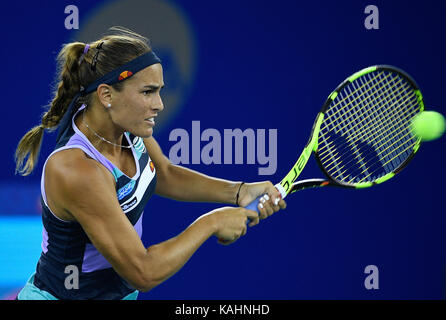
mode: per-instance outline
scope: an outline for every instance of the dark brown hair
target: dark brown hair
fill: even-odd
[[[151,51],[148,39],[128,29],[121,27],[111,27],[107,35],[96,41],[89,44],[90,48],[81,60],[81,57],[87,44],[79,42],[68,43],[63,46],[57,57],[57,79],[58,83],[53,99],[42,116],[40,125],[34,127],[22,137],[15,152],[16,172],[24,176],[29,175],[33,170],[37,162],[43,136],[44,130],[55,130],[66,112],[73,98],[81,89],[107,73],[145,53]],[[94,92],[78,99],[77,105],[84,103],[88,104],[91,100]],[[122,90],[123,83],[118,83],[111,86],[118,91]]]

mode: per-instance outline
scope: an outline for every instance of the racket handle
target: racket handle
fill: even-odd
[[[261,198],[265,195],[261,195],[263,196],[260,196],[254,200],[244,208],[255,211],[258,213],[260,213],[258,209],[258,205],[260,201],[260,197]],[[279,183],[275,185],[275,187],[279,192],[281,196],[281,199],[283,199],[287,196],[286,192],[282,186]]]
[[[249,204],[246,206],[244,207],[247,209],[252,210],[258,213],[259,215],[258,205],[260,201],[260,198],[264,196],[263,195],[261,196],[260,196],[254,200]],[[283,199],[285,198],[287,194],[284,188],[279,183],[275,185],[275,188],[279,191],[281,195],[281,199]],[[230,241],[225,241],[220,239],[220,241],[224,243]],[[251,223],[250,222],[249,218],[247,221],[247,224]]]
[[[260,213],[258,209],[258,205],[260,201],[260,198],[264,196],[260,196],[253,201],[244,208],[255,211],[258,213]]]

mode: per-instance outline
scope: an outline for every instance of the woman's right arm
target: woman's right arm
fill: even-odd
[[[193,254],[210,236],[214,235],[223,240],[225,244],[233,242],[246,233],[246,221],[257,217],[257,213],[241,208],[220,208],[200,217],[179,235],[161,243],[145,248],[134,228],[123,212],[117,199],[113,178],[107,170],[94,160],[86,158],[59,161],[53,156],[47,164],[46,171],[46,193],[51,195],[51,202],[79,222],[95,247],[109,262],[117,273],[135,288],[141,291],[147,291],[164,281],[177,272],[189,259]]]

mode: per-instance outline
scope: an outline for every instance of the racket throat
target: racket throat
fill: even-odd
[[[328,180],[322,179],[305,179],[307,180],[303,180],[293,183],[290,193],[291,193],[302,190],[311,188],[322,187],[333,185],[333,183]]]

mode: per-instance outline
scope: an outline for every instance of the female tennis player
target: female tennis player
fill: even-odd
[[[148,291],[176,273],[208,238],[215,235],[221,244],[230,244],[246,233],[248,218],[250,227],[286,206],[271,182],[243,183],[214,178],[170,163],[152,136],[156,117],[164,108],[159,92],[164,85],[161,61],[152,50],[147,39],[125,28],[115,27],[110,34],[90,44],[76,42],[65,45],[58,56],[60,82],[49,109],[43,115],[40,124],[29,131],[21,140],[16,151],[16,170],[23,175],[29,175],[35,167],[44,131],[59,128],[56,147],[44,163],[41,181],[41,192],[43,228],[42,253],[35,271],[18,295],[17,299],[136,299],[138,291]],[[225,203],[240,206],[219,208],[201,216],[178,236],[146,248],[141,241],[143,209],[153,193],[176,200]],[[259,209],[260,215],[242,207],[264,194]]]

